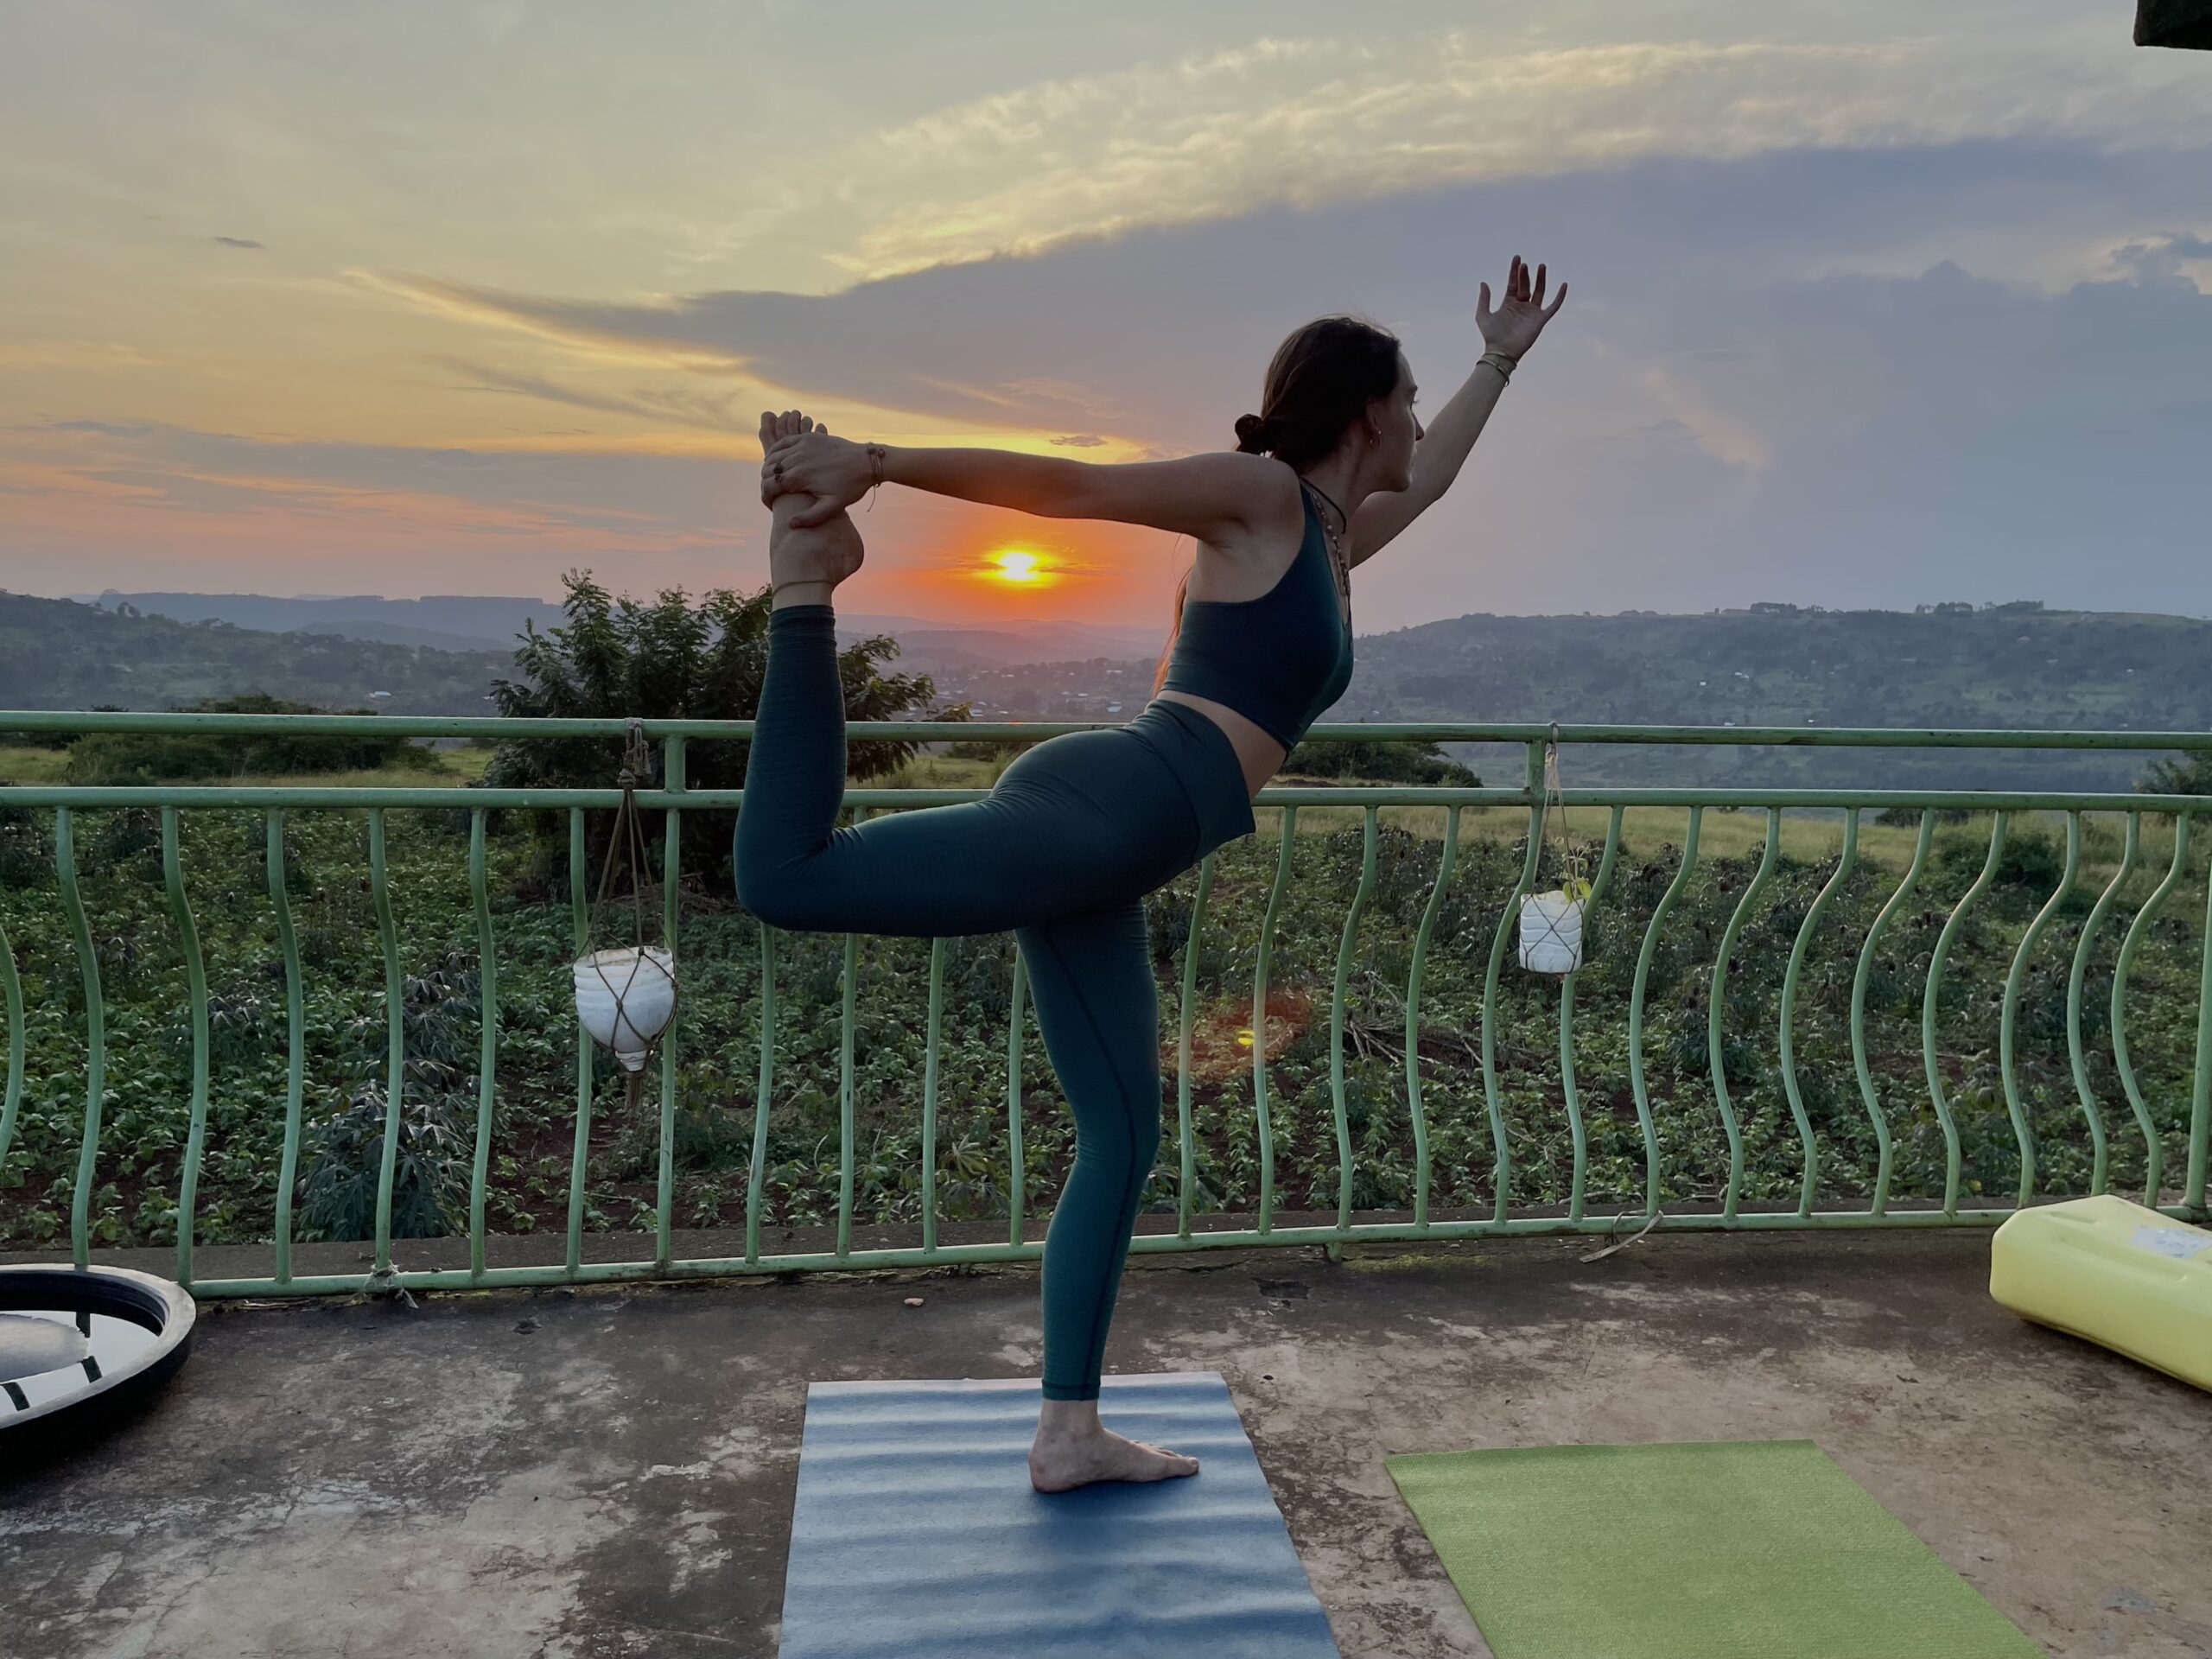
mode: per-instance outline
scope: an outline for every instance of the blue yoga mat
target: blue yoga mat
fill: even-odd
[[[1154,1483],[1103,1483],[1049,1496],[1033,1491],[1026,1470],[1042,1396],[1035,1379],[813,1382],[809,1387],[783,1611],[780,1659],[1338,1659],[1338,1651],[1221,1376],[1196,1372],[1104,1377],[1101,1420],[1116,1433],[1198,1457],[1198,1475]]]

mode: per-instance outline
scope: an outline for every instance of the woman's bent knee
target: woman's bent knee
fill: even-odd
[[[764,924],[788,931],[819,931],[820,906],[810,900],[809,884],[782,871],[763,870],[741,857],[737,861],[736,886],[740,905]]]

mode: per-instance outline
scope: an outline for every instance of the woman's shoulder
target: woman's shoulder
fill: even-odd
[[[1306,532],[1306,509],[1299,476],[1287,464],[1268,456],[1242,454],[1237,459],[1249,463],[1250,511],[1239,526],[1212,541],[1198,543],[1199,557],[1210,557],[1224,568],[1258,573],[1271,580],[1294,561]]]

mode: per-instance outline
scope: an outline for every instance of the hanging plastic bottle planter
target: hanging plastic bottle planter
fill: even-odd
[[[586,938],[596,941],[598,919],[610,890],[617,859],[626,853],[633,917],[632,943],[588,950],[572,966],[576,1008],[582,1028],[594,1043],[612,1052],[626,1073],[632,1094],[675,1014],[678,986],[671,949],[645,944],[641,897],[646,866],[642,827],[633,799],[636,788],[651,781],[651,759],[640,721],[629,721],[623,766],[617,778],[623,792],[610,839],[600,889],[587,919]]]
[[[1585,871],[1583,857],[1566,835],[1564,799],[1560,782],[1556,726],[1545,753],[1545,792],[1535,834],[1540,843],[1554,801],[1557,801],[1563,855],[1568,869],[1557,889],[1523,895],[1519,913],[1519,963],[1524,969],[1562,976],[1578,970],[1584,963],[1584,912],[1592,888]]]

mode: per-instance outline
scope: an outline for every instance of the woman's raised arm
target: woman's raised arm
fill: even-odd
[[[1100,463],[991,448],[866,445],[830,435],[816,424],[798,435],[779,439],[763,456],[762,499],[791,490],[816,495],[817,502],[791,520],[795,528],[823,521],[861,497],[876,483],[892,483],[1044,517],[1103,519],[1139,524],[1211,540],[1228,527],[1247,524],[1278,484],[1280,467],[1261,456],[1236,452],[1210,452],[1163,461]]]

